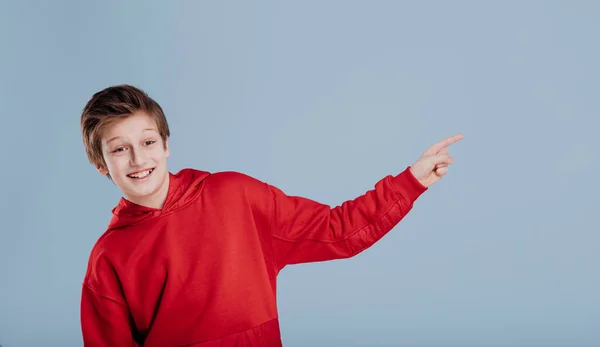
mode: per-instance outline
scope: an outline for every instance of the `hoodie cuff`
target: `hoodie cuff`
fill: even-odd
[[[419,196],[429,189],[421,184],[414,176],[410,170],[410,165],[401,173],[396,176],[391,177],[392,186],[394,190],[405,203],[412,205],[413,202],[416,201]]]

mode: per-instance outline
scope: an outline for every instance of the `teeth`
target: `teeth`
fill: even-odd
[[[153,170],[146,170],[148,171],[139,172],[134,174],[130,174],[129,176],[135,178],[143,178],[150,174],[150,172]]]

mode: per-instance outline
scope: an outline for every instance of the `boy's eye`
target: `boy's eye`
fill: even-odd
[[[145,141],[145,145],[148,146],[153,144],[157,141],[149,140],[147,141]]]
[[[117,148],[112,152],[116,152],[115,153],[124,151],[126,149],[123,147],[119,147]]]

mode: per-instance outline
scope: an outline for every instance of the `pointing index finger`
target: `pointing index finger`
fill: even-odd
[[[424,152],[428,155],[436,154],[442,149],[456,142],[457,142],[463,138],[463,134],[459,134],[447,138],[433,145]]]

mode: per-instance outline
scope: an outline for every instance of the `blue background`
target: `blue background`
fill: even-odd
[[[423,195],[410,213],[388,236],[360,255],[348,260],[290,266],[279,277],[279,306],[284,346],[600,346],[600,240],[598,223],[600,156],[598,152],[600,1],[356,1],[236,2],[130,1],[0,1],[0,101],[2,161],[0,173],[0,343],[4,346],[80,346],[79,305],[81,285],[91,247],[104,230],[121,193],[88,163],[79,133],[80,111],[93,93],[112,84],[129,83],[143,88],[163,106],[172,128],[170,171],[191,167],[209,171],[237,170],[273,184],[287,192],[335,205],[369,190],[379,178],[405,170],[432,143],[460,132],[466,138],[450,148],[455,161],[448,176]]]

